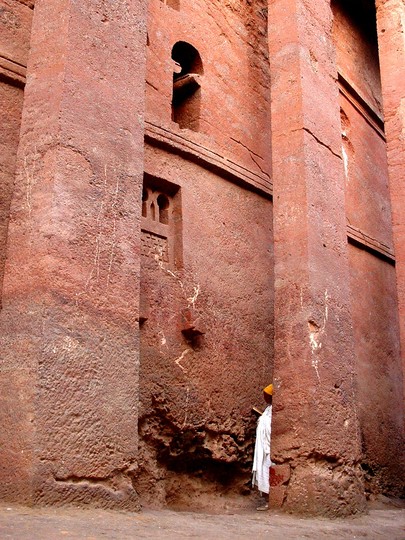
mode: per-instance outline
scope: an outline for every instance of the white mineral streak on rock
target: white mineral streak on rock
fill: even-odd
[[[329,291],[325,290],[324,297],[324,315],[322,325],[320,328],[315,322],[311,321],[308,322],[309,332],[309,341],[312,353],[312,358],[311,363],[316,372],[318,380],[320,381],[319,368],[319,358],[316,353],[322,348],[322,338],[325,333],[326,326],[328,319],[328,312],[329,308],[328,304],[329,298],[328,292]]]

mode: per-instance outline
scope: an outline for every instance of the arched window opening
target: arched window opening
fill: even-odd
[[[142,251],[143,257],[164,265],[168,265],[174,268],[182,266],[182,227],[181,196],[179,186],[161,178],[157,178],[145,173],[144,177],[142,199],[141,235]]]
[[[172,107],[172,120],[178,124],[181,129],[190,129],[198,132],[199,126],[201,103],[201,76],[203,73],[203,67],[201,58],[196,48],[187,42],[180,41],[175,44],[172,50],[172,58],[174,62]]]
[[[169,222],[169,202],[168,198],[164,195],[160,194],[157,199],[157,203],[159,208],[159,222],[164,224],[168,224]]]

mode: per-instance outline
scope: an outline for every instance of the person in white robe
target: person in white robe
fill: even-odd
[[[271,384],[263,389],[264,398],[267,404],[267,407],[259,418],[256,431],[256,440],[254,453],[253,470],[252,468],[253,476],[252,483],[253,487],[257,487],[263,496],[267,496],[267,502],[256,509],[259,510],[268,510],[268,496],[270,489],[270,475],[271,459],[270,455],[271,445],[271,431],[272,405],[273,385]]]

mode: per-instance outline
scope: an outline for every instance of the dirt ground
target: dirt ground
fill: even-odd
[[[236,513],[210,514],[206,513],[176,512],[169,510],[151,510],[146,509],[139,513],[129,513],[77,508],[27,508],[14,506],[0,505],[0,540],[45,540],[76,539],[91,540],[149,538],[159,539],[198,538],[213,539],[266,538],[286,540],[308,539],[353,539],[358,538],[400,540],[405,540],[405,508],[384,504],[371,507],[368,515],[344,520],[308,519],[299,518],[273,511],[267,512],[244,511]]]

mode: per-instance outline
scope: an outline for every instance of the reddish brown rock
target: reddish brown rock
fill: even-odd
[[[0,278],[6,261],[0,329],[0,498],[34,504],[72,503],[135,509],[141,504],[182,508],[254,507],[249,483],[255,425],[251,407],[262,403],[261,389],[275,377],[270,505],[295,512],[336,516],[363,511],[366,495],[400,495],[403,485],[403,369],[400,358],[400,329],[403,325],[402,147],[403,113],[401,2],[394,0],[377,2],[382,88],[380,84],[374,2],[341,0],[209,1],[157,0],[129,2],[58,0],[37,2],[31,35],[32,1],[0,0],[0,77],[1,131]],[[384,99],[388,161],[381,104]],[[14,170],[18,143],[17,175]]]
[[[288,462],[292,469],[283,507],[299,512],[341,515],[363,510],[365,501],[360,464],[360,442],[354,390],[354,345],[350,313],[349,271],[344,200],[343,169],[340,146],[340,120],[337,96],[335,55],[330,31],[332,17],[329,2],[321,1],[310,7],[304,2],[277,2],[271,5],[269,14],[270,62],[273,83],[272,132],[273,149],[275,284],[275,367],[274,422],[272,455],[276,465]],[[282,14],[290,23],[286,26],[276,24]]]
[[[289,482],[291,475],[291,468],[289,464],[284,464],[282,465],[275,465],[270,468],[270,478],[271,488],[275,487],[280,486]]]
[[[378,491],[382,489],[393,494],[401,492],[400,481],[404,468],[401,459],[403,440],[402,389],[401,377],[392,375],[401,373],[398,318],[394,264],[386,143],[385,138],[378,56],[375,10],[371,5],[360,10],[348,2],[342,2],[334,7],[334,38],[336,43],[342,128],[342,148],[345,170],[346,200],[346,214],[351,233],[359,230],[370,246],[379,246],[380,252],[365,249],[358,241],[358,235],[350,238],[349,250],[351,274],[352,315],[355,338],[356,361],[355,366],[362,451],[362,467],[365,473],[367,491]],[[380,426],[385,424],[383,441]]]
[[[271,215],[271,204],[268,199],[237,186],[178,157],[171,156],[170,162],[166,153],[147,147],[145,169],[149,172],[147,180],[165,178],[174,184],[179,191],[171,197],[170,204],[175,207],[177,197],[181,197],[182,238],[177,237],[170,224],[162,246],[152,242],[154,225],[144,218],[142,222],[143,248],[141,289],[148,315],[141,327],[140,408],[140,434],[144,453],[139,485],[145,501],[155,504],[170,500],[172,504],[183,504],[186,492],[189,505],[198,504],[199,490],[222,493],[225,484],[228,491],[245,491],[250,472],[246,469],[252,446],[254,422],[250,407],[261,402],[261,389],[271,376],[269,349],[271,342],[272,320],[268,307],[272,301],[272,292],[268,286],[272,261],[271,238],[271,220],[264,220],[262,216]],[[164,246],[182,241],[182,264],[170,264],[170,257],[164,258]],[[156,474],[162,475],[166,483],[174,482],[175,492],[157,481]],[[240,215],[247,215],[255,227],[241,226]],[[162,182],[160,190],[170,194],[170,188]]]
[[[405,7],[402,0],[376,1],[377,11],[378,39],[379,46],[385,123],[385,131],[387,139],[388,170],[390,186],[392,210],[393,236],[395,245],[397,286],[399,307],[400,339],[402,354],[402,369],[405,365],[405,267],[404,263],[405,251],[405,230],[404,211],[405,199],[404,176],[404,164],[405,142],[404,138],[405,124],[405,62],[404,27]]]
[[[137,483],[142,499],[149,504],[199,507],[225,504],[223,494],[236,498],[248,491],[254,424],[251,407],[261,402],[261,388],[270,381],[272,366],[273,293],[272,288],[272,207],[270,195],[269,79],[265,1],[250,5],[199,2],[181,2],[179,11],[162,2],[151,2],[149,13],[146,123],[145,198],[142,225],[142,255],[141,302],[145,314],[141,328],[140,405],[140,431],[142,456]],[[159,201],[167,200],[170,217],[161,219]],[[185,85],[189,85],[188,98],[181,100]],[[183,64],[184,71],[180,73],[173,60]]]
[[[23,90],[25,79],[25,70],[29,45],[32,11],[17,1],[1,1],[0,6],[0,107],[1,111],[0,136],[0,177],[1,181],[0,210],[0,286],[2,290],[10,209],[14,181],[16,156],[19,141],[20,123],[23,104]],[[30,481],[31,456],[25,445],[23,433],[29,430],[34,417],[33,410],[33,396],[29,386],[29,378],[23,369],[17,370],[16,366],[22,361],[17,351],[11,363],[2,363],[0,370],[0,405],[2,425],[1,433],[2,449],[0,453],[0,493],[13,497],[21,497],[21,491],[27,491]],[[28,389],[24,396],[19,391],[23,388]],[[4,361],[5,351],[2,349],[1,360]]]
[[[15,170],[15,162],[19,139],[20,124],[23,102],[23,90],[30,37],[32,10],[15,0],[1,0],[0,5],[0,106],[2,117],[0,128],[0,156],[1,195],[0,202],[0,284],[2,284],[6,252],[7,232]]]
[[[281,465],[273,465],[270,469],[270,490],[269,503],[271,508],[282,508],[286,497],[288,484],[291,477],[291,469],[288,463]]]
[[[2,377],[6,406],[1,408],[1,423],[9,428],[3,434],[1,463],[8,463],[3,473],[2,497],[40,503],[76,502],[118,507],[138,508],[138,498],[131,481],[137,454],[139,243],[140,198],[143,168],[143,94],[146,36],[144,2],[119,4],[93,3],[91,10],[73,0],[41,3],[35,9],[15,188],[9,232],[9,245],[1,319]],[[123,84],[131,71],[131,91]]]

